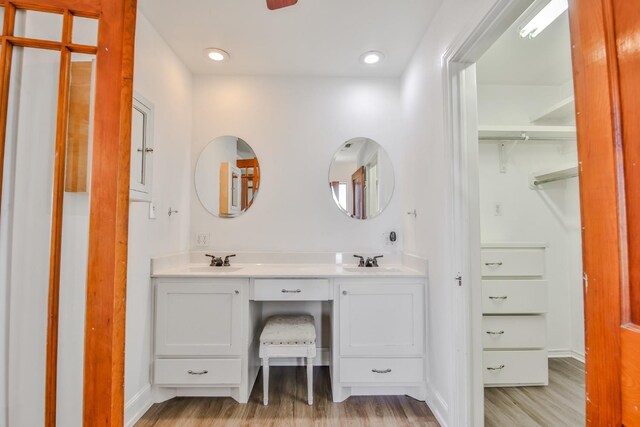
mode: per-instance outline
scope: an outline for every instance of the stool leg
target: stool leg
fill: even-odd
[[[266,407],[268,405],[269,387],[269,360],[268,358],[264,358],[262,359],[263,371],[263,402]]]
[[[313,362],[314,358],[307,358],[307,373],[308,403],[309,405],[313,405]]]

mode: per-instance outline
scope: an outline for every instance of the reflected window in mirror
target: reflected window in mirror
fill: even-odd
[[[329,172],[329,183],[334,202],[339,209],[349,216],[356,219],[366,219],[373,218],[382,213],[391,200],[395,183],[393,167],[390,159],[385,150],[376,142],[367,138],[354,138],[343,144],[334,155]]]
[[[234,136],[224,136],[213,139],[202,151],[197,161],[195,173],[195,182],[196,192],[200,201],[207,211],[222,218],[232,218],[240,215],[252,206],[257,196],[260,186],[260,167],[256,154],[246,141]]]

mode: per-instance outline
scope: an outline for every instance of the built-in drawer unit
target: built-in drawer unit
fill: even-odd
[[[279,279],[255,279],[253,285],[252,299],[256,301],[326,301],[332,299],[331,291],[328,279],[293,279],[285,278]]]
[[[483,277],[538,277],[545,275],[545,250],[541,248],[483,248],[481,254],[481,271]]]
[[[340,361],[340,381],[343,383],[417,383],[423,381],[423,374],[424,360],[421,358],[342,358]]]
[[[483,337],[483,345],[484,349],[529,349],[544,348],[546,345],[546,320],[544,316],[540,315],[530,315],[526,316],[484,316],[482,325]]]
[[[160,385],[185,386],[235,385],[240,384],[241,380],[241,359],[156,359],[154,365],[154,383]]]
[[[546,350],[522,350],[518,351],[483,351],[483,376],[485,385],[492,386],[503,386],[508,385],[512,386],[523,385],[544,385],[548,384],[548,355]]]
[[[545,313],[548,307],[547,286],[547,281],[543,280],[521,280],[504,279],[500,280],[482,280],[482,308],[484,314],[528,314]]]

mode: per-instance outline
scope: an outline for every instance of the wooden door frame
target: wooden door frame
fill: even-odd
[[[354,215],[358,211],[356,208],[359,200],[356,200],[356,190],[357,182],[355,177],[362,179],[361,192],[361,199],[359,202],[360,203],[361,215],[358,219],[367,219],[366,210],[366,196],[365,192],[366,188],[366,169],[363,165],[353,173],[351,177],[351,181],[353,196],[353,211]]]
[[[85,426],[122,426],[124,421],[124,352],[129,192],[131,112],[133,89],[133,71],[136,13],[136,0],[40,0],[24,1],[0,0],[6,10],[22,9],[63,14],[66,29],[60,42],[54,42],[20,39],[3,35],[0,74],[0,190],[2,185],[12,50],[14,45],[61,51],[61,61],[54,183],[54,190],[63,189],[66,140],[66,121],[64,117],[68,107],[69,72],[64,69],[70,62],[71,52],[96,54],[96,96],[92,159],[85,337],[83,420]],[[56,191],[53,202],[48,327],[45,426],[52,427],[56,424],[57,336],[60,255],[62,214],[62,191]],[[72,44],[70,26],[72,16],[99,18],[97,48]],[[13,29],[15,13],[5,13],[5,27]]]

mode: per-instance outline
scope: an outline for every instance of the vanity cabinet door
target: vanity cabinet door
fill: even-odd
[[[384,356],[407,355],[423,355],[423,309],[424,305],[422,284],[371,284],[363,283],[351,284],[341,283],[340,288],[340,355],[345,356]]]
[[[155,342],[156,356],[215,356],[240,355],[242,282],[218,283],[161,282],[157,284],[156,303]]]

